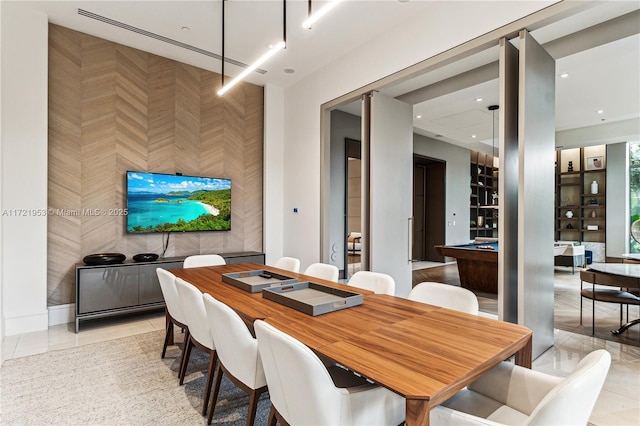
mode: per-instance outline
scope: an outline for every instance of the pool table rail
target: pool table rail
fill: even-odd
[[[456,259],[460,280],[461,286],[472,291],[478,291],[488,293],[497,294],[498,272],[498,250],[494,248],[489,249],[484,247],[498,247],[496,243],[480,243],[454,246],[436,245],[435,248],[439,255],[454,258]]]

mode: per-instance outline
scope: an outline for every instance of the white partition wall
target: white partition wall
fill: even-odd
[[[412,201],[413,182],[412,175],[413,153],[413,110],[411,105],[374,92],[370,101],[370,137],[368,145],[369,167],[369,212],[368,253],[370,270],[390,274],[396,282],[396,296],[407,297],[412,287],[411,249]],[[363,142],[363,151],[367,148]],[[363,164],[366,157],[363,152]]]
[[[0,278],[2,289],[2,308],[4,336],[48,329],[47,294],[47,127],[47,88],[48,28],[46,15],[25,9],[19,2],[2,2],[2,91],[1,96],[3,119],[1,134],[2,143],[1,192],[3,213],[1,241],[2,247],[2,274]],[[20,37],[10,36],[6,34],[24,34]]]
[[[525,29],[520,34],[519,57],[519,68],[518,143],[519,147],[518,182],[518,322],[533,330],[533,359],[553,345],[554,299],[554,258],[553,254],[554,232],[554,166],[555,144],[555,61],[531,36]]]

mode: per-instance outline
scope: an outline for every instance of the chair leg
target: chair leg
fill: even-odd
[[[249,404],[247,418],[246,426],[253,426],[255,419],[257,410],[257,406],[259,401],[260,396],[268,389],[264,387],[259,389],[252,389],[249,393]]]
[[[592,307],[592,334],[590,335],[594,336],[595,334],[595,291],[593,292]]]
[[[161,358],[164,359],[166,354],[166,350],[170,339],[170,335],[172,331],[173,327],[173,324],[169,321],[167,324],[166,331]]]
[[[277,421],[282,426],[291,426],[277,410],[272,404],[271,406],[271,410],[269,418],[269,426],[275,426]],[[273,419],[273,423],[271,423],[271,418],[272,412],[274,417]]]
[[[220,362],[218,362],[215,375],[216,375],[216,378],[212,398],[210,402],[209,413],[207,421],[207,424],[210,425],[214,414],[215,406],[217,404],[217,400],[221,384],[223,373],[222,367]]]
[[[172,322],[169,312],[167,307],[165,305],[165,321],[168,328]],[[173,345],[174,343],[173,336],[174,338],[173,327],[171,327],[170,337],[169,337],[168,341],[168,345]]]
[[[583,298],[581,295],[580,300],[580,325],[584,324],[583,323]]]
[[[626,307],[626,322],[629,322],[629,304],[627,304]]]
[[[180,360],[178,372],[178,376],[179,378],[183,368],[183,366],[185,361],[185,357],[186,347],[189,341],[189,338],[190,334],[188,328],[185,333],[183,344],[183,347],[180,356]]]
[[[271,404],[268,420],[268,426],[276,426],[277,421],[275,411],[275,407],[272,405]]]
[[[202,415],[205,416],[207,413],[207,408],[209,401],[213,380],[215,365],[217,358],[217,351],[213,350],[209,352],[210,358],[209,366],[207,372],[206,384],[204,394],[204,398],[202,411]]]
[[[620,304],[620,315],[619,326],[622,326],[623,322],[623,304]]]
[[[190,355],[193,344],[191,340],[191,336],[189,333],[188,338],[185,344],[185,347],[183,351],[183,357],[182,364],[179,375],[180,380],[178,384],[183,385],[189,360]]]

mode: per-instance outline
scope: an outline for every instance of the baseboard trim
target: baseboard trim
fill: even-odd
[[[48,330],[48,321],[49,317],[48,310],[40,314],[18,317],[4,317],[4,337],[39,331]]]
[[[75,321],[75,304],[66,304],[64,305],[54,305],[48,307],[48,325],[49,327],[57,325],[71,323]]]

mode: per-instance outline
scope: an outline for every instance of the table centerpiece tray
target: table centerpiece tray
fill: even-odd
[[[298,282],[297,278],[295,278],[265,270],[252,270],[250,271],[246,271],[222,274],[222,281],[229,284],[251,293],[257,293],[266,288],[279,286]]]
[[[276,302],[309,315],[315,316],[360,305],[364,302],[362,294],[315,283],[311,282],[300,282],[269,288],[264,288],[262,292],[263,298]]]

